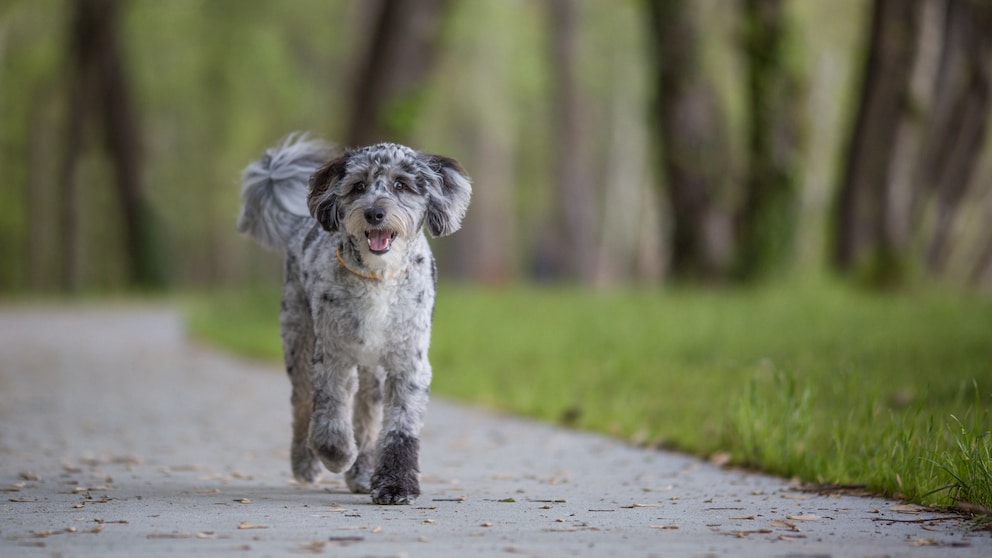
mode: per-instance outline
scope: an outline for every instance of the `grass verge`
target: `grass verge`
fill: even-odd
[[[878,492],[926,504],[945,506],[964,502],[978,509],[992,509],[992,413],[992,299],[933,292],[879,296],[833,287],[795,287],[750,291],[631,290],[600,293],[568,288],[513,287],[498,290],[445,284],[438,299],[431,352],[435,393],[650,444],[675,447],[704,456],[726,452],[734,463],[816,483],[857,484]],[[190,305],[189,322],[193,334],[248,355],[279,360],[278,293],[271,289],[199,297]]]

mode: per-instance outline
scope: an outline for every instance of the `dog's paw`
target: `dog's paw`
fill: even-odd
[[[341,473],[348,469],[354,462],[357,456],[357,447],[350,429],[346,430],[331,428],[315,421],[310,424],[309,446],[328,470],[335,473]]]
[[[408,505],[413,503],[420,494],[419,481],[415,472],[411,472],[407,474],[397,476],[376,474],[371,477],[371,496],[373,503],[381,505]]]
[[[351,447],[346,446],[342,447],[338,445],[327,445],[314,447],[314,450],[325,467],[332,472],[339,473],[348,469],[354,462],[357,454],[357,450],[352,443]]]
[[[354,493],[365,494],[371,492],[372,458],[368,453],[360,453],[355,462],[348,470],[345,474],[344,478],[349,489]]]
[[[299,483],[306,484],[316,483],[320,479],[323,469],[318,458],[306,444],[302,444],[293,446],[291,453],[291,465],[294,477]]]

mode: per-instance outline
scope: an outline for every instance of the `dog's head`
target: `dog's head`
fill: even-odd
[[[408,238],[420,233],[424,225],[433,237],[446,236],[457,231],[467,210],[471,194],[470,179],[459,163],[448,157],[421,153],[402,145],[383,143],[348,151],[324,165],[311,177],[308,204],[310,212],[328,232],[339,232],[367,240],[369,251],[379,255],[388,252],[397,238]]]

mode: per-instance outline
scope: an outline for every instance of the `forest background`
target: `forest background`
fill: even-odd
[[[304,130],[350,147],[388,139],[457,158],[474,178],[474,198],[461,232],[433,242],[444,283],[435,316],[431,354],[435,393],[714,458],[818,483],[857,487],[980,514],[992,526],[991,340],[992,333],[992,157],[988,126],[992,94],[992,1],[975,0],[0,0],[0,299],[163,293],[183,301],[191,334],[252,356],[278,360],[279,257],[236,234],[240,169],[287,133]]]
[[[989,2],[966,0],[789,1],[551,0],[291,1],[7,0],[0,4],[0,263],[0,292],[93,292],[279,282],[278,256],[265,253],[235,233],[239,171],[266,147],[293,130],[305,130],[347,146],[389,139],[458,158],[475,179],[475,198],[461,234],[434,242],[443,275],[494,284],[535,278],[601,286],[673,282],[724,284],[832,273],[886,288],[927,281],[982,287],[992,285],[992,152],[987,136],[992,58]]]

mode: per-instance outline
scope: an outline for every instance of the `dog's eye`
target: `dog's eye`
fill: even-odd
[[[401,181],[398,180],[394,182],[393,186],[394,190],[398,191],[402,191],[406,189],[406,185]]]
[[[353,187],[355,191],[360,192],[366,191],[365,190],[367,185],[364,181],[360,181],[355,183]]]

